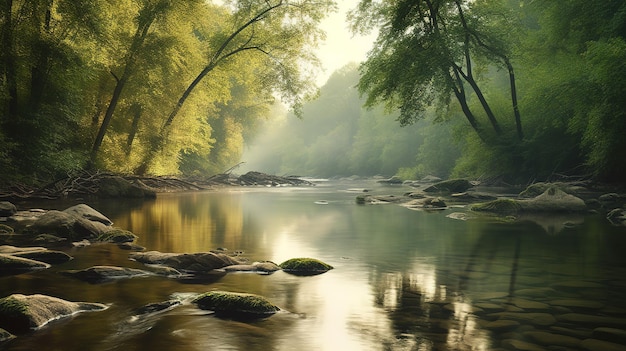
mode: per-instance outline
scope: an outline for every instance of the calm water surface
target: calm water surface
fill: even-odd
[[[626,231],[608,225],[600,216],[544,218],[508,223],[484,219],[462,220],[450,218],[450,214],[468,211],[460,206],[437,212],[414,211],[397,205],[356,205],[354,187],[366,187],[382,194],[401,194],[409,189],[401,187],[380,188],[375,183],[359,184],[323,183],[311,188],[245,188],[226,191],[162,195],[148,202],[86,202],[113,220],[115,225],[138,234],[138,244],[162,252],[202,252],[221,247],[248,259],[281,262],[292,257],[314,257],[333,265],[335,269],[319,276],[299,277],[280,272],[269,275],[232,273],[210,282],[192,284],[160,277],[136,278],[92,286],[57,273],[61,270],[86,268],[95,265],[117,265],[144,269],[143,265],[128,260],[128,252],[111,245],[99,245],[67,251],[76,259],[43,272],[0,278],[0,295],[42,293],[70,300],[108,303],[112,306],[104,312],[84,313],[52,324],[3,346],[7,350],[420,350],[489,350],[510,346],[515,340],[538,344],[527,332],[542,331],[572,336],[581,341],[592,337],[593,328],[604,326],[626,329]],[[134,310],[146,304],[216,289],[264,295],[283,310],[270,318],[252,322],[220,319],[188,305],[138,320],[132,318]],[[587,322],[571,322],[566,315],[600,316],[613,319]],[[496,319],[514,321],[507,327],[488,324]]]

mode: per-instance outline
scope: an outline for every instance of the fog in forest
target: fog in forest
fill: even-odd
[[[447,177],[459,153],[457,145],[450,141],[455,128],[449,128],[453,123],[431,123],[428,117],[412,125],[402,127],[396,120],[397,116],[386,112],[382,107],[370,109],[363,107],[364,102],[356,87],[359,78],[358,65],[352,63],[335,72],[321,88],[318,98],[305,104],[302,119],[283,108],[275,106],[270,117],[262,126],[256,137],[245,148],[241,165],[236,172],[244,172],[252,170],[282,175],[296,175],[318,177],[353,176],[393,176],[400,171],[415,176],[430,174]]]

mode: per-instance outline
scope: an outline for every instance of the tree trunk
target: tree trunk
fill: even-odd
[[[509,74],[511,97],[512,105],[514,113],[516,125],[517,133],[519,140],[523,140],[524,136],[521,122],[521,118],[518,105],[517,96],[516,83],[514,71],[513,67],[509,60],[505,56],[505,63],[507,67]]]
[[[108,127],[111,121],[114,112],[119,101],[120,97],[125,85],[133,71],[137,52],[138,52],[144,42],[150,27],[156,17],[156,13],[145,22],[139,24],[137,29],[127,56],[123,74],[119,79],[113,74],[117,81],[113,93],[102,122],[93,144],[90,157],[90,162],[87,168],[91,168],[95,166],[97,156]]]
[[[2,11],[4,13],[2,33],[2,64],[4,68],[3,73],[6,83],[9,96],[6,107],[6,113],[3,118],[9,119],[13,119],[17,118],[18,110],[18,97],[15,58],[15,54],[13,42],[12,13],[13,0],[4,0]]]
[[[128,156],[130,155],[133,142],[138,130],[138,127],[142,112],[142,106],[138,103],[134,103],[131,108],[131,112],[133,115],[133,119],[130,131],[127,140],[127,144],[126,155]]]

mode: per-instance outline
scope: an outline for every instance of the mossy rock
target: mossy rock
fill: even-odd
[[[274,305],[265,298],[261,296],[252,294],[238,293],[223,291],[211,291],[194,298],[193,303],[197,304],[200,309],[213,311],[220,316],[240,319],[255,318],[265,318],[274,314],[281,309]]]
[[[432,185],[428,187],[423,190],[424,192],[433,193],[461,193],[466,191],[473,186],[467,179],[449,179],[451,180],[446,180]]]
[[[119,243],[134,242],[138,237],[130,231],[124,230],[117,228],[108,231],[98,236],[97,241],[106,242]]]
[[[90,311],[102,311],[108,307],[100,303],[79,302],[72,302],[49,296],[37,294],[31,295],[14,294],[7,297],[0,299],[0,328],[4,329],[15,334],[28,332],[30,329],[39,328],[51,321],[76,314],[76,313]]]
[[[504,215],[512,215],[517,214],[523,210],[522,205],[515,200],[511,199],[499,199],[488,202],[476,204],[471,207],[471,211],[483,212],[487,212],[499,214]]]
[[[319,260],[312,258],[294,258],[288,260],[284,262],[279,265],[285,272],[290,273],[296,275],[315,275],[327,272],[333,268],[332,266],[325,263]]]
[[[0,314],[3,325],[1,326],[6,329],[10,329],[13,333],[26,331],[31,327],[28,315],[28,305],[12,296],[9,296],[4,298],[0,299]]]

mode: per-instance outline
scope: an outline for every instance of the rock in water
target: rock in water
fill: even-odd
[[[311,258],[294,258],[288,260],[284,262],[279,265],[285,272],[290,273],[296,275],[315,275],[327,272],[333,268],[332,266],[325,263],[319,260]]]
[[[200,309],[215,311],[219,315],[227,317],[244,318],[263,318],[268,317],[281,310],[263,297],[259,295],[238,293],[222,291],[213,291],[201,295],[195,298],[192,302],[197,304]]]
[[[106,309],[106,305],[97,303],[77,302],[71,302],[58,298],[39,294],[31,295],[14,294],[7,297],[0,299],[0,328],[4,329],[12,333],[24,333],[31,329],[41,327],[53,320],[72,315],[78,313],[88,311],[100,311]]]
[[[105,282],[118,279],[123,279],[144,276],[152,275],[152,273],[147,271],[137,269],[113,266],[94,266],[86,269],[74,271],[65,271],[64,274],[72,276],[76,278],[93,284]]]

